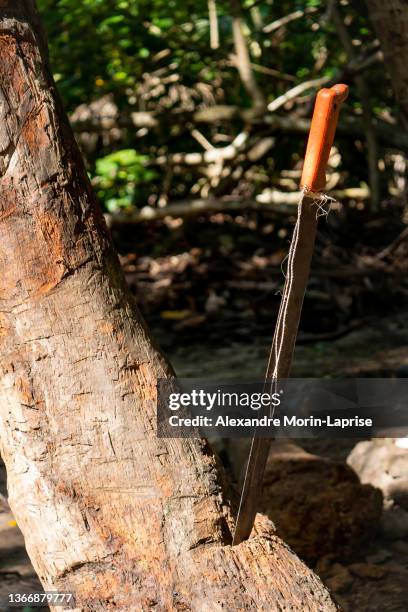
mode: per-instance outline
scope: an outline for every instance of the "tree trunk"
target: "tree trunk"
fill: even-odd
[[[61,107],[47,65],[46,48],[32,0],[0,1],[0,115],[2,126],[0,145],[0,449],[7,468],[11,507],[26,539],[27,550],[45,589],[74,592],[79,610],[277,610],[336,610],[320,580],[274,535],[270,522],[263,522],[263,533],[236,547],[230,547],[233,521],[221,473],[206,441],[156,439],[155,432],[156,378],[172,376],[171,368],[153,344],[128,291],[112,244]]]
[[[408,64],[407,60],[408,54],[408,5],[406,0],[366,0],[369,11],[369,15],[381,43],[384,54],[385,62],[391,76],[393,88],[400,108],[401,118],[405,127],[408,127]]]

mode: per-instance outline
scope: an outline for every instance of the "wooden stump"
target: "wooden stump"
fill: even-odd
[[[0,150],[0,385],[0,450],[7,467],[10,504],[24,535],[29,555],[45,589],[74,592],[79,610],[300,610],[336,610],[329,595],[317,577],[265,526],[264,533],[233,549],[230,545],[233,522],[220,468],[207,444],[199,440],[162,440],[155,437],[156,378],[172,376],[172,370],[153,343],[125,284],[121,269],[47,68],[46,47],[32,0],[17,0],[0,2],[0,111],[2,127]]]

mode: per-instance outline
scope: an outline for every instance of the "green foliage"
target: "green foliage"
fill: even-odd
[[[69,110],[73,110],[80,102],[88,102],[108,92],[113,92],[119,101],[128,98],[130,91],[135,89],[143,73],[155,68],[155,57],[157,53],[170,48],[178,65],[184,65],[188,76],[187,62],[191,64],[191,55],[188,47],[203,46],[203,39],[208,37],[208,19],[205,1],[190,2],[131,0],[38,0],[38,5],[44,19],[49,40],[51,61],[60,91]],[[201,66],[205,58],[201,57]],[[191,53],[197,50],[192,48]]]
[[[143,196],[143,189],[146,184],[153,180],[156,176],[155,172],[146,168],[147,158],[138,154],[134,149],[123,149],[110,154],[97,160],[95,166],[95,173],[92,179],[97,194],[101,201],[104,202],[106,208],[110,213],[121,208],[128,208],[136,204]]]

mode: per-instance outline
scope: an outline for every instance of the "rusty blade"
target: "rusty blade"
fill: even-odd
[[[317,208],[310,197],[305,196],[299,201],[297,222],[293,234],[288,260],[288,269],[266,374],[266,383],[289,377],[304,297],[308,281],[314,247],[317,228]],[[259,438],[255,431],[247,463],[233,540],[233,545],[237,545],[250,536],[261,498],[264,473],[272,439],[268,438]]]

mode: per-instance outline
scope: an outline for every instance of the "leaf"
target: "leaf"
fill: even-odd
[[[185,319],[191,315],[192,314],[190,310],[165,310],[160,313],[161,318],[167,320],[181,320]]]

